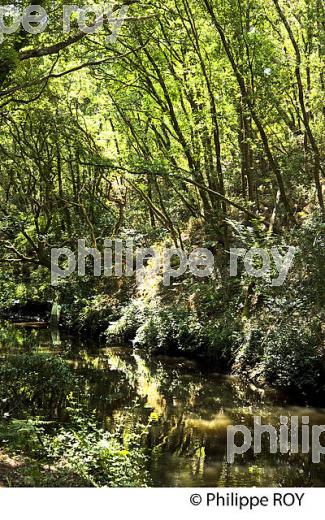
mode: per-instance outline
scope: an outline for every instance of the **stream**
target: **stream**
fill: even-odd
[[[11,354],[34,352],[50,352],[65,359],[80,376],[83,392],[88,395],[89,409],[95,410],[102,426],[111,430],[124,429],[130,432],[143,428],[142,441],[148,455],[148,470],[153,487],[218,487],[325,486],[325,463],[312,463],[311,454],[286,454],[271,454],[267,437],[263,438],[262,454],[254,454],[252,450],[237,456],[233,464],[227,464],[227,426],[232,425],[244,425],[252,430],[254,416],[260,416],[263,424],[272,424],[279,429],[280,416],[295,417],[309,416],[311,425],[325,425],[325,409],[307,408],[286,403],[283,397],[270,390],[260,390],[234,377],[220,375],[201,362],[164,356],[149,357],[131,347],[108,347],[92,340],[88,341],[46,329],[32,330],[0,323],[0,350],[2,359]]]

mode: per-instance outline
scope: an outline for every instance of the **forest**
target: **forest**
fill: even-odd
[[[305,456],[293,463],[281,456],[272,461],[265,455],[258,461],[248,455],[242,463],[250,471],[239,479],[235,465],[230,471],[223,454],[226,427],[235,420],[251,422],[255,406],[274,421],[281,406],[312,408],[315,420],[324,414],[325,382],[324,315],[325,227],[325,6],[323,0],[126,0],[108,7],[103,1],[75,2],[84,12],[71,9],[64,20],[65,2],[40,0],[41,17],[17,23],[5,0],[0,3],[0,486],[100,486],[247,485],[296,485],[325,482],[325,466],[312,467]],[[151,270],[152,260],[144,254],[142,278],[124,270],[136,263],[134,250],[122,256],[111,277],[95,270],[92,255],[87,256],[82,276],[77,269],[53,282],[53,251],[63,251],[56,268],[62,273],[69,269],[67,251],[77,254],[79,242],[102,255],[111,243],[131,244],[144,250],[171,251],[169,267],[176,272],[182,259],[195,251],[206,251],[215,266],[205,278],[188,269],[165,285],[163,269]],[[233,251],[250,251],[251,270],[239,257],[232,273]],[[295,251],[280,284],[274,282],[288,251]],[[33,4],[23,0],[11,3],[21,14]],[[262,270],[264,257],[269,258],[269,269]]]

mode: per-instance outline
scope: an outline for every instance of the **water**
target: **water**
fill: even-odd
[[[307,408],[286,404],[283,398],[270,391],[261,391],[237,379],[217,374],[202,363],[179,358],[161,357],[149,358],[129,347],[116,347],[106,348],[98,342],[84,341],[68,336],[63,337],[46,330],[27,330],[10,326],[1,326],[0,331],[0,350],[2,358],[10,353],[40,351],[55,353],[67,360],[81,377],[82,389],[87,397],[90,410],[95,410],[103,427],[111,429],[121,428],[130,431],[143,431],[142,441],[149,456],[148,468],[152,486],[210,487],[257,486],[325,486],[325,463],[312,464],[310,454],[269,454],[269,445],[265,435],[262,453],[254,455],[251,450],[242,456],[237,456],[234,464],[226,464],[227,442],[227,425],[244,424],[252,430],[253,416],[261,416],[263,424],[273,424],[278,430],[280,416],[309,416],[311,424],[325,425],[325,409]]]

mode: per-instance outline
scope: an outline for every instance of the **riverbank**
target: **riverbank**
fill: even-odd
[[[88,297],[67,309],[67,321],[76,331],[99,334],[109,344],[132,342],[137,348],[156,354],[182,355],[192,358],[203,358],[218,371],[238,375],[251,381],[258,387],[270,386],[303,402],[322,402],[325,395],[325,294],[324,286],[325,264],[324,223],[316,218],[307,220],[303,228],[286,238],[296,249],[294,264],[282,286],[274,287],[270,275],[259,278],[250,277],[244,270],[238,272],[238,277],[231,277],[223,256],[218,261],[218,268],[216,277],[200,279],[187,275],[173,281],[170,287],[164,287],[160,273],[145,277],[140,285],[133,279],[121,279],[117,287],[105,291],[100,285],[96,294],[92,289]]]
[[[135,277],[110,278],[104,281],[100,278],[94,281],[90,268],[85,277],[64,281],[56,288],[46,287],[47,292],[39,292],[40,301],[53,300],[61,305],[61,328],[82,336],[98,338],[107,345],[130,343],[145,352],[187,357],[193,359],[203,359],[220,372],[239,375],[260,387],[270,386],[303,402],[322,402],[325,394],[325,293],[324,289],[325,267],[324,225],[319,217],[308,219],[302,228],[287,237],[287,241],[296,247],[294,265],[282,286],[275,288],[269,275],[258,278],[251,277],[243,270],[239,271],[237,277],[230,277],[224,255],[216,256],[216,276],[202,279],[188,273],[172,281],[169,287],[164,287],[162,273],[148,273],[139,284]],[[47,306],[42,315],[49,321],[50,310]],[[27,297],[18,306],[26,311]],[[25,321],[22,315],[16,314],[16,321]],[[12,309],[8,310],[7,315],[12,315]],[[40,303],[33,303],[34,308]]]

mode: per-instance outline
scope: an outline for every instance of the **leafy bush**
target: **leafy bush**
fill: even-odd
[[[34,455],[38,457],[43,446],[43,439],[45,432],[45,428],[52,423],[48,421],[44,421],[39,417],[26,416],[28,417],[24,419],[17,419],[13,418],[9,420],[2,420],[0,423],[0,438],[3,446],[9,445],[11,452],[18,453],[26,453],[30,456]]]
[[[201,341],[206,343],[206,354],[207,358],[217,364],[221,368],[225,369],[231,367],[234,360],[234,356],[237,348],[238,348],[239,334],[237,330],[237,326],[235,322],[229,322],[222,320],[218,320],[216,321],[210,320],[207,325],[203,327],[202,332],[203,337]]]
[[[263,362],[266,381],[279,388],[289,391],[297,390],[301,393],[309,395],[318,388],[322,370],[322,361],[319,346],[319,338],[318,333],[320,328],[319,323],[310,323],[310,325],[305,325],[298,323],[287,322],[276,329],[267,338]]]
[[[54,356],[46,354],[32,354],[13,355],[7,358],[0,368],[0,392],[1,408],[6,415],[14,413],[16,416],[20,416],[27,412],[46,416],[58,413],[64,406],[68,395],[74,388],[76,384],[76,380],[67,363],[63,360]]]
[[[205,355],[208,360],[212,361],[221,368],[229,367],[232,361],[234,348],[236,348],[238,335],[237,331],[238,327],[235,320],[227,322],[220,318],[207,318],[205,315],[201,317],[197,312],[183,307],[170,306],[161,308],[157,307],[146,312],[146,316],[144,321],[137,331],[135,339],[135,344],[140,347],[146,348],[153,352],[163,352],[173,354]]]
[[[105,333],[106,338],[110,343],[119,342],[125,343],[134,339],[138,329],[145,320],[146,306],[141,300],[132,300],[130,304],[125,307],[121,310],[122,315],[120,319],[110,324]]]
[[[97,333],[104,332],[108,323],[118,316],[117,305],[117,300],[106,295],[97,295],[89,299],[82,299],[82,308],[78,316],[79,330],[87,330],[96,334]]]
[[[324,288],[325,268],[325,225],[320,215],[306,221],[301,229],[296,232],[296,239],[299,245],[299,250],[296,258],[297,266],[299,269],[300,278],[298,286],[299,291],[307,297],[309,302],[313,302],[323,308],[325,304],[325,292]]]
[[[135,344],[139,346],[146,347],[154,351],[160,351],[172,353],[178,352],[185,353],[202,352],[204,347],[205,342],[202,332],[203,327],[196,314],[191,313],[183,308],[169,307],[163,309],[152,311],[144,323],[138,329],[135,340]]]
[[[117,431],[113,434],[98,427],[95,418],[78,406],[72,399],[69,399],[71,405],[68,409],[69,417],[63,426],[55,427],[55,425],[42,420],[38,417],[31,417],[21,420],[14,419],[0,422],[0,435],[3,447],[10,450],[11,455],[28,456],[26,467],[20,472],[19,479],[21,485],[28,486],[58,486],[62,487],[87,486],[133,487],[147,486],[149,479],[145,465],[147,460],[144,451],[141,446],[140,434],[121,434]],[[50,424],[53,432],[48,432]]]
[[[47,458],[57,469],[77,476],[87,485],[117,487],[138,487],[147,485],[148,475],[144,468],[146,460],[144,452],[140,445],[139,435],[135,434],[123,435],[123,442],[119,432],[111,433],[103,430],[97,426],[95,418],[85,413],[74,404],[70,409],[70,416],[69,423],[63,427],[53,436],[45,436],[43,443]]]

